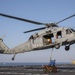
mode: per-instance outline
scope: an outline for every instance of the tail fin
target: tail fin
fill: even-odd
[[[4,54],[2,53],[6,54],[9,50],[9,49],[3,41],[2,37],[1,39],[0,37],[0,53]]]

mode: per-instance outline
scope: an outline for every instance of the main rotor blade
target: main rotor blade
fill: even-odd
[[[56,23],[57,24],[62,22],[75,16],[75,14],[72,15]]]
[[[2,16],[15,19],[27,22],[39,25],[46,25],[43,23],[30,20],[17,17],[13,16],[12,16],[5,14],[0,13],[0,16]]]
[[[43,27],[41,28],[34,29],[32,30],[26,31],[23,33],[27,33],[35,31],[42,30],[46,28],[47,27]]]

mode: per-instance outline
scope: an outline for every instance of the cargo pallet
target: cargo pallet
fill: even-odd
[[[55,66],[51,66],[45,65],[43,68],[44,72],[47,73],[56,73],[57,71],[57,67]]]

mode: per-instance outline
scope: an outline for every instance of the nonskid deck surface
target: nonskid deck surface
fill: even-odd
[[[43,70],[43,66],[39,65],[41,66],[38,65],[38,66],[33,65],[35,66],[31,66],[27,65],[28,66],[0,66],[0,75],[75,75],[75,65],[57,65],[57,69],[58,67],[57,71],[59,72],[55,73],[45,73]]]

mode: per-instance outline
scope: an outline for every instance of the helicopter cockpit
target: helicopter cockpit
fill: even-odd
[[[72,30],[68,29],[66,30],[66,34],[68,34],[72,33]]]
[[[75,30],[73,29],[67,29],[66,31],[66,35],[67,34],[75,33]]]
[[[73,29],[70,30],[73,32],[75,32],[75,30]]]

